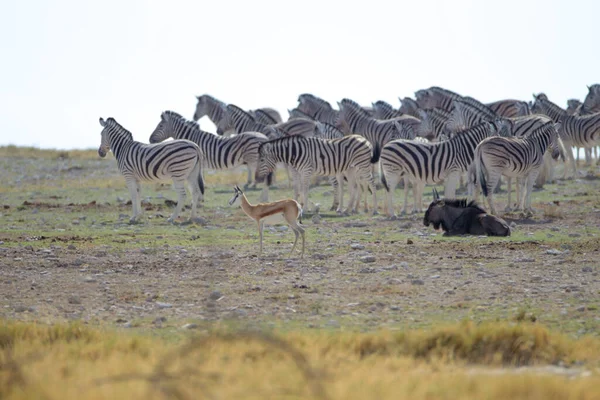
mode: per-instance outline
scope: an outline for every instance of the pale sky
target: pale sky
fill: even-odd
[[[600,83],[600,2],[594,1],[359,1],[264,1],[124,1],[30,1],[3,1],[0,14],[0,108],[0,145],[17,145],[65,149],[98,148],[100,141],[99,117],[113,117],[134,134],[135,139],[146,143],[163,110],[173,110],[191,119],[196,105],[195,96],[206,93],[246,109],[268,106],[278,109],[285,119],[301,93],[311,92],[333,103],[347,97],[366,105],[381,99],[399,107],[398,97],[414,97],[414,91],[436,85],[488,102],[506,98],[530,100],[532,93],[545,92],[551,100],[564,107],[568,98],[584,99],[587,84]],[[206,119],[200,120],[202,128],[214,132],[214,126]]]

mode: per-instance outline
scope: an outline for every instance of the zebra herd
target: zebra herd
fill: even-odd
[[[284,122],[276,110],[268,108],[246,111],[232,104],[226,104],[208,95],[198,96],[192,121],[175,112],[165,110],[147,145],[133,141],[132,135],[112,118],[99,120],[103,128],[99,154],[103,157],[109,149],[113,151],[131,194],[133,206],[132,223],[141,215],[139,181],[172,178],[178,195],[178,205],[170,220],[177,218],[185,198],[185,181],[189,185],[192,196],[192,218],[196,217],[196,206],[204,195],[203,168],[218,170],[246,165],[248,169],[247,185],[265,182],[261,196],[266,201],[272,175],[278,165],[285,165],[294,189],[294,196],[304,208],[309,208],[308,191],[313,176],[328,176],[335,193],[332,209],[342,212],[357,212],[363,195],[368,212],[367,191],[372,195],[372,213],[378,213],[375,178],[378,173],[388,196],[383,209],[390,216],[395,216],[393,194],[397,185],[404,181],[404,202],[401,212],[407,213],[408,193],[412,186],[414,201],[413,212],[421,212],[425,184],[444,184],[446,197],[454,198],[460,180],[466,178],[470,197],[477,197],[479,186],[487,199],[492,214],[496,213],[492,195],[501,175],[507,178],[510,208],[512,177],[517,180],[517,209],[531,210],[531,192],[534,184],[541,186],[553,177],[553,169],[558,159],[566,160],[564,178],[570,168],[576,176],[576,163],[572,148],[585,148],[586,160],[593,163],[592,151],[600,144],[600,83],[588,87],[588,93],[583,102],[569,99],[566,110],[552,103],[544,93],[534,95],[533,101],[505,100],[484,104],[475,99],[438,87],[415,91],[415,99],[402,98],[398,109],[383,101],[377,101],[366,107],[346,98],[337,103],[337,109],[319,97],[307,93],[299,95],[297,107],[289,111],[290,118]],[[217,134],[203,131],[196,121],[205,116],[215,124]],[[350,195],[347,209],[343,203],[345,181]]]

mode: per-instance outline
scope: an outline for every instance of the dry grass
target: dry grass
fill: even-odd
[[[600,339],[591,337],[575,340],[550,332],[535,324],[493,324],[477,325],[468,323],[427,331],[361,333],[294,332],[271,334],[252,332],[204,332],[189,339],[182,334],[177,336],[183,343],[120,332],[96,330],[80,324],[48,326],[4,321],[0,326],[0,398],[94,399],[116,398],[139,399],[238,399],[292,398],[321,399],[592,399],[600,397],[600,375],[593,371],[600,363]],[[512,367],[519,365],[533,366],[559,363],[583,363],[588,376],[541,373],[534,369],[518,370]]]

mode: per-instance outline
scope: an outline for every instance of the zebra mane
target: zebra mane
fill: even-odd
[[[468,199],[464,198],[462,199],[445,199],[437,200],[437,202],[443,202],[445,206],[457,208],[475,208],[481,211],[482,213],[486,213],[486,211],[481,208],[478,203],[474,200],[468,201]]]
[[[203,94],[203,95],[197,97],[199,101],[202,98],[204,98],[212,102],[216,103],[220,105],[225,105],[225,103],[219,100],[212,96],[207,94]]]
[[[129,140],[134,141],[133,136],[131,132],[126,129],[121,125],[120,125],[114,118],[110,117],[106,119],[106,124],[108,125],[116,131],[119,135],[127,137]]]
[[[356,102],[350,99],[346,98],[343,98],[340,103],[344,108],[348,107],[351,111],[359,114],[364,117],[368,118],[372,118],[372,116]]]
[[[464,104],[469,108],[473,108],[480,112],[484,113],[490,117],[498,117],[497,113],[495,112],[489,107],[478,100],[467,96],[468,97],[463,97],[459,99],[454,100],[455,102]]]
[[[318,104],[319,106],[324,107],[330,109],[332,109],[330,103],[314,95],[308,93],[304,93],[300,95],[299,94],[298,101],[301,102],[304,100],[308,100]]]
[[[249,119],[254,122],[257,122],[253,115],[233,104],[228,104],[227,106],[227,110],[235,115],[240,116],[244,116],[244,117]]]
[[[547,96],[543,93],[541,93],[536,96],[535,101],[533,105],[534,107],[538,102],[540,103],[544,106],[557,113],[559,113],[563,115],[567,115],[567,114],[566,110],[549,100]]]
[[[195,130],[201,130],[201,128],[199,124],[195,121],[191,120],[189,120],[176,112],[168,110],[162,113],[168,115],[170,119],[175,119],[181,121],[186,127],[191,128]]]
[[[257,121],[264,124],[269,125],[274,125],[278,123],[271,115],[262,109],[257,109],[253,111],[256,122]]]
[[[454,99],[459,99],[463,97],[457,93],[440,87],[434,86],[427,89],[427,90],[432,92],[436,94],[440,94]]]
[[[290,118],[305,118],[313,120],[315,119],[311,117],[311,116],[297,108],[293,108],[295,109],[289,109],[288,112],[290,116]]]

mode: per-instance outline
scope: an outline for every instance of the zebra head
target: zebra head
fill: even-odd
[[[109,150],[110,150],[110,144],[108,138],[108,129],[106,121],[101,117],[100,116],[99,121],[100,125],[104,128],[101,133],[101,144],[98,150],[98,153],[100,157],[104,158]]]
[[[580,111],[583,104],[577,99],[568,99],[567,102],[567,113],[570,115],[578,115]]]
[[[598,108],[600,108],[600,84],[594,84],[590,86],[587,86],[588,90],[588,94],[586,96],[583,103],[582,110],[589,112],[598,112]]]
[[[149,143],[158,143],[163,141],[170,137],[174,137],[175,127],[174,129],[174,124],[178,118],[178,114],[170,111],[166,111],[161,114],[161,120],[151,135],[149,139]]]
[[[111,149],[117,156],[117,148],[120,148],[123,143],[134,141],[131,133],[118,123],[114,118],[110,117],[106,120],[100,117],[99,122],[103,129],[101,132],[101,144],[98,150],[99,156],[103,158]]]
[[[234,186],[234,195],[229,201],[228,203],[231,207],[239,197],[243,195],[243,193],[241,189],[240,189],[238,185]]]
[[[193,118],[194,121],[197,121],[208,113],[207,108],[208,107],[207,102],[207,98],[206,94],[201,96],[196,96],[197,98],[197,103]]]
[[[258,153],[258,162],[255,174],[255,181],[259,183],[263,182],[265,177],[267,177],[275,170],[276,166],[276,161],[274,156],[272,143],[264,142],[259,146]]]

